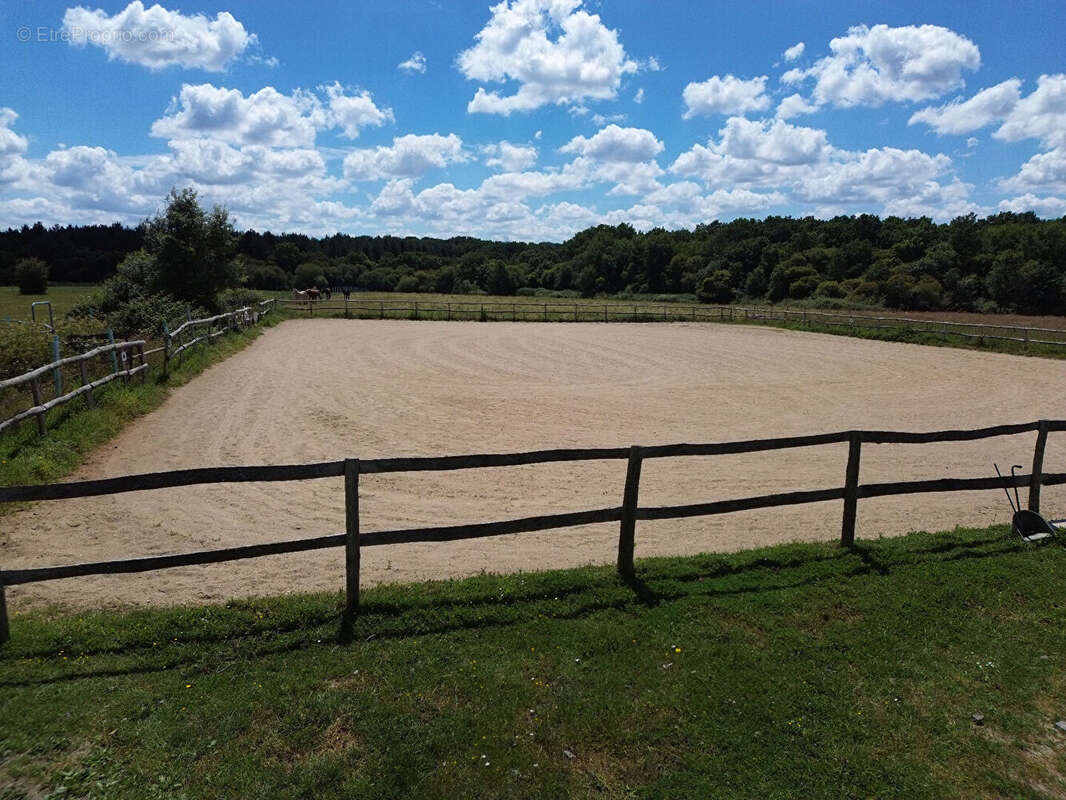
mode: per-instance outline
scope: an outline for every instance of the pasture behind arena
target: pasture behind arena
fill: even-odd
[[[72,308],[99,288],[99,284],[69,284],[65,285],[49,285],[47,294],[37,295],[22,295],[16,286],[0,286],[0,319],[7,318],[26,320],[31,319],[31,303],[38,301],[49,301],[52,305],[54,315],[57,320]],[[48,321],[48,311],[42,307],[38,309],[38,320]]]
[[[710,325],[567,325],[298,320],[274,328],[246,350],[174,392],[163,408],[129,428],[73,478],[78,479],[190,467],[580,447],[726,441],[851,429],[924,430],[991,425],[1057,417],[1064,382],[1050,361],[771,330]],[[169,553],[337,533],[345,528],[341,482],[331,479],[294,484],[201,486],[40,505],[11,517],[5,569]],[[366,476],[361,484],[363,531],[476,522],[619,505],[625,466],[593,462],[446,473]],[[343,558],[337,550],[138,576],[80,579],[10,589],[11,607],[45,599],[80,604],[195,601],[343,586]],[[369,583],[614,561],[617,524],[464,542],[381,547],[363,554],[363,578]],[[847,444],[767,454],[665,460],[644,465],[641,505],[671,505],[842,485]],[[730,550],[801,538],[834,539],[840,532],[840,502],[700,519],[638,523],[637,556]],[[1033,455],[1031,436],[949,445],[865,446],[862,482],[989,476],[992,462],[1029,464]],[[865,500],[860,504],[859,539],[923,528],[982,525],[1007,518],[1002,493],[988,491]],[[1062,470],[1063,443],[1052,433],[1044,469]],[[1043,505],[1053,514],[1064,496],[1060,488],[1046,488]]]

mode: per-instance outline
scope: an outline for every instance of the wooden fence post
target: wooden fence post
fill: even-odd
[[[346,581],[346,596],[345,615],[349,620],[358,613],[359,603],[360,570],[359,491],[359,459],[346,459],[344,471],[345,479],[345,508],[346,528],[345,551]]]
[[[110,353],[112,364],[112,373],[118,373],[118,361],[116,353],[113,348]],[[115,343],[115,339],[113,329],[109,328],[107,331],[107,335],[108,343],[113,346]]]
[[[1043,462],[1049,428],[1049,423],[1046,419],[1039,422],[1038,435],[1035,447],[1029,490],[1028,509],[1039,514]]]
[[[841,546],[850,547],[854,544],[857,512],[857,496],[862,439],[860,431],[851,431],[849,435],[849,450],[846,475],[843,517],[841,539]]]
[[[6,605],[5,587],[1,579],[0,581],[0,644],[7,642],[10,637],[9,623]]]
[[[58,397],[63,394],[62,387],[62,369],[57,367],[53,371],[53,377],[55,388],[55,396]],[[59,335],[54,335],[52,342],[52,347],[53,361],[60,361],[60,346]]]
[[[79,362],[80,377],[82,386],[90,385],[90,383],[86,361],[83,357]],[[87,405],[91,408],[95,406],[95,400],[92,388],[89,388],[86,392]]]
[[[163,340],[164,348],[163,371],[164,378],[168,375],[169,364],[171,356],[170,352],[172,340],[168,324],[164,319],[163,324]]]
[[[34,377],[31,381],[31,389],[34,405],[38,406],[42,405],[42,393],[39,378]],[[46,433],[45,413],[41,413],[36,415],[37,426],[39,435],[44,436]]]
[[[619,575],[624,579],[634,577],[634,556],[636,513],[638,505],[639,484],[642,461],[642,447],[633,444],[630,449],[624,492],[620,529],[617,567]]]

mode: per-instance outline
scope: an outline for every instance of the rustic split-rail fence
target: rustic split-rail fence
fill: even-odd
[[[20,409],[9,418],[0,420],[0,432],[35,417],[39,436],[47,432],[46,416],[49,411],[84,396],[89,407],[95,406],[94,392],[119,378],[126,383],[139,374],[143,382],[149,366],[148,356],[163,352],[163,373],[167,374],[171,360],[179,356],[195,344],[205,343],[226,332],[257,323],[266,314],[274,308],[275,301],[271,299],[259,303],[257,307],[248,307],[202,319],[189,318],[170,332],[167,324],[163,323],[163,345],[146,350],[146,341],[141,339],[115,342],[111,331],[96,336],[109,339],[107,344],[64,358],[59,358],[59,337],[53,337],[53,361],[21,375],[0,382],[0,391],[28,386],[33,405]],[[64,369],[77,369],[76,381],[64,380]]]
[[[119,378],[127,382],[138,373],[143,377],[148,365],[145,359],[144,339],[111,343],[74,356],[59,359],[22,375],[0,382],[0,390],[29,384],[34,405],[0,422],[0,432],[30,418],[36,417],[38,433],[43,436],[46,432],[46,415],[48,411],[84,395],[90,407],[94,405],[94,391]],[[62,392],[61,368],[75,364],[79,367],[80,385],[65,393]],[[89,364],[106,356],[113,356],[113,363],[102,377],[92,378],[89,373]],[[54,381],[56,396],[44,401],[43,381],[48,378]]]
[[[878,330],[925,334],[947,339],[954,337],[1015,342],[1024,346],[1035,345],[1066,348],[1066,329],[959,322],[857,313],[730,305],[626,302],[600,303],[472,301],[369,300],[361,298],[347,299],[335,297],[329,300],[279,300],[280,307],[299,313],[341,315],[351,318],[559,322],[683,322],[784,323],[806,327],[846,331]]]
[[[275,307],[276,300],[269,299],[259,302],[255,308],[250,306],[205,318],[194,319],[190,316],[172,330],[167,322],[163,322],[163,346],[150,352],[164,352],[163,373],[168,374],[170,362],[195,345],[205,343],[230,331],[255,324]]]
[[[608,522],[619,523],[617,569],[622,579],[633,579],[636,523],[641,520],[664,520],[830,501],[844,501],[840,541],[845,548],[854,545],[859,499],[898,495],[1028,486],[1028,507],[1039,512],[1041,486],[1066,484],[1066,473],[1045,473],[1043,463],[1048,433],[1066,431],[1066,420],[1041,421],[976,429],[930,432],[848,431],[781,438],[702,444],[682,444],[591,449],[561,449],[516,453],[370,459],[351,458],[314,464],[200,468],[49,485],[0,487],[0,502],[58,500],[213,483],[294,481],[336,477],[344,477],[345,532],[307,538],[202,551],[66,565],[0,570],[0,643],[10,637],[4,586],[93,575],[132,573],[336,547],[345,547],[345,620],[358,613],[361,547],[418,542],[440,542],[539,531]],[[623,460],[627,467],[621,506],[473,524],[362,532],[359,505],[359,476],[368,474],[489,468],[587,460]],[[736,454],[845,443],[849,444],[843,486],[672,506],[640,506],[639,487],[642,463],[647,459]],[[860,484],[860,462],[863,445],[918,444],[970,441],[1036,432],[1031,474],[972,478],[952,478],[884,483]]]

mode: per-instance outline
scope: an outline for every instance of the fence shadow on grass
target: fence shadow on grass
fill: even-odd
[[[927,545],[901,547],[890,540],[872,540],[846,549],[823,545],[798,545],[777,556],[763,555],[737,562],[735,556],[707,555],[681,559],[651,559],[640,562],[635,577],[621,581],[610,567],[578,569],[567,573],[521,575],[523,586],[515,591],[515,576],[486,576],[444,587],[444,597],[417,597],[408,602],[374,598],[380,592],[370,591],[357,617],[345,619],[341,597],[312,598],[295,611],[277,610],[279,600],[243,601],[230,608],[213,610],[215,630],[188,629],[204,610],[159,611],[165,617],[141,638],[133,637],[118,644],[101,642],[78,647],[75,632],[59,630],[48,646],[13,648],[0,656],[0,676],[7,665],[34,661],[33,675],[0,678],[0,687],[11,688],[55,684],[95,678],[147,674],[213,662],[225,663],[264,658],[321,647],[356,646],[369,641],[394,640],[527,625],[542,616],[555,620],[580,620],[607,612],[633,612],[695,598],[711,603],[735,596],[794,590],[870,575],[888,576],[952,561],[1000,557],[1025,550],[998,527],[964,539],[955,535],[947,542],[931,538]],[[266,619],[250,621],[247,614],[261,608]],[[159,630],[171,630],[170,639],[153,641]],[[115,621],[115,630],[122,630],[127,617]],[[74,617],[72,630],[84,629]],[[62,661],[63,654],[78,661]],[[92,635],[107,636],[107,629]]]

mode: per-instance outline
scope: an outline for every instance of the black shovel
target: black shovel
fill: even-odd
[[[1038,543],[1051,538],[1057,533],[1057,529],[1040,515],[1039,513],[1021,508],[1016,484],[1014,488],[1014,496],[1013,500],[1005,484],[1004,490],[1012,509],[1012,532],[1028,543]],[[1015,478],[1015,470],[1024,469],[1023,465],[1011,465],[1011,477]],[[1003,478],[997,464],[993,463],[998,477]]]

